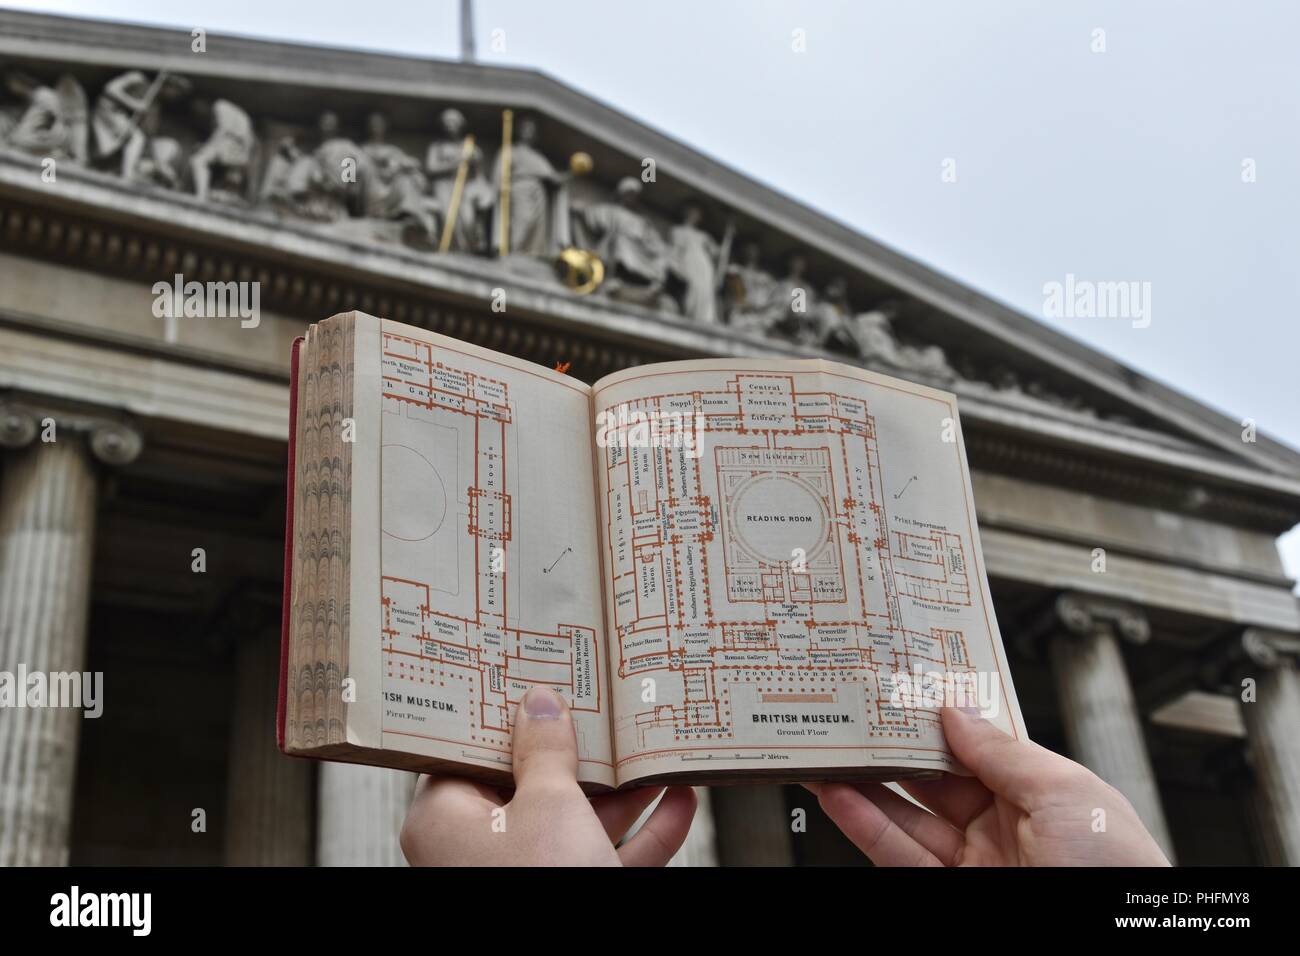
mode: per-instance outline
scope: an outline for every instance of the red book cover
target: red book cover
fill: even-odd
[[[291,348],[290,404],[287,456],[287,473],[282,616],[281,651],[276,723],[277,745],[283,753],[285,746],[285,729],[288,675],[292,573],[292,561],[294,534],[294,509],[296,430],[300,347],[305,340],[301,335],[293,341]]]

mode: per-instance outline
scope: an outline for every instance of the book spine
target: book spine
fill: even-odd
[[[287,449],[287,471],[281,640],[279,682],[277,698],[276,731],[277,746],[283,752],[285,748],[291,611],[295,497],[296,447],[300,350],[306,339],[300,335],[293,342],[291,348],[290,400],[289,409],[289,431]]]

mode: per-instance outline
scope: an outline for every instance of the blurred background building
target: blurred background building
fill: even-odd
[[[587,381],[638,363],[704,356],[832,357],[953,390],[960,399],[987,569],[1031,736],[1088,765],[1126,794],[1169,853],[1181,864],[1300,864],[1300,611],[1274,542],[1300,519],[1300,454],[696,152],[684,144],[535,71],[0,11],[0,653],[0,670],[104,672],[111,704],[96,721],[57,710],[0,710],[0,863],[174,864],[399,863],[396,837],[413,778],[396,772],[289,760],[276,753],[272,728],[279,646],[289,346],[311,321],[355,308],[555,366]],[[863,862],[799,787],[714,788],[679,861],[703,865]],[[256,289],[256,314],[160,316],[155,285],[180,277],[240,294]],[[497,156],[508,129],[512,148],[511,220],[503,249]],[[809,810],[807,832],[791,833],[790,809]],[[509,310],[492,308],[499,289],[509,290]]]

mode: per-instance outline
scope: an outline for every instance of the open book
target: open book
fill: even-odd
[[[942,734],[937,708],[948,702],[975,704],[1009,734],[1025,734],[988,591],[955,399],[953,395],[832,362],[717,359],[648,365],[610,375],[591,386],[553,370],[436,334],[356,312],[315,324],[294,346],[284,627],[279,736],[286,753],[509,781],[511,724],[520,699],[535,684],[553,687],[570,702],[576,723],[582,784],[592,790],[670,780],[711,785],[745,780],[896,779],[956,769]]]

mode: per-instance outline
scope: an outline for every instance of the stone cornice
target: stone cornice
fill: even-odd
[[[1132,436],[1091,434],[1084,443],[1074,431],[1057,430],[1049,421],[1036,430],[1038,441],[1026,441],[1026,435],[1005,429],[967,428],[964,436],[971,467],[1032,480],[1047,480],[1059,486],[1124,501],[1133,501],[1167,510],[1281,534],[1300,520],[1289,484],[1270,478],[1260,485],[1235,466],[1196,455],[1165,450]],[[967,403],[962,401],[963,419],[967,418]]]

